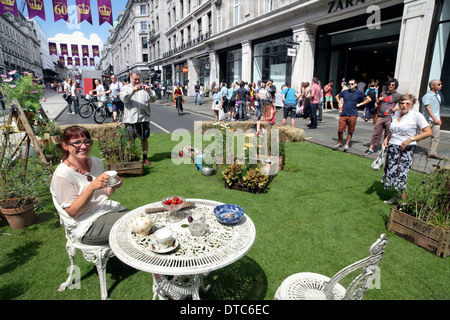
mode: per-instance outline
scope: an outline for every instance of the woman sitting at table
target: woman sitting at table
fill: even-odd
[[[78,126],[71,126],[64,130],[62,137],[63,161],[56,169],[53,175],[50,189],[55,205],[63,210],[58,210],[66,228],[77,240],[84,244],[95,245],[108,244],[109,232],[115,222],[128,211],[118,203],[109,198],[122,184],[121,178],[117,177],[119,184],[113,187],[107,187],[110,177],[104,172],[104,168],[101,160],[90,156],[92,141],[89,133],[85,128]]]
[[[429,124],[421,113],[412,109],[416,101],[414,95],[410,94],[403,94],[398,99],[398,106],[401,111],[396,111],[391,121],[390,131],[383,142],[382,146],[387,148],[387,153],[384,176],[382,181],[385,189],[393,188],[394,192],[394,198],[383,202],[390,204],[396,203],[400,197],[404,200],[406,197],[406,183],[409,171],[410,171],[417,142],[431,136],[432,134]]]

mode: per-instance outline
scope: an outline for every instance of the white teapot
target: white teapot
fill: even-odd
[[[150,230],[154,225],[157,222],[148,215],[146,214],[140,214],[140,215],[133,219],[129,224],[130,229],[138,235],[145,236],[149,234]]]

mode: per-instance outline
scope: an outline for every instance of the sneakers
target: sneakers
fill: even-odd
[[[368,149],[364,152],[369,155],[373,153],[373,150],[369,149]]]
[[[332,147],[333,150],[337,150],[338,148],[342,147],[342,144],[337,143],[337,144]]]
[[[348,151],[349,147],[350,146],[346,145],[344,147],[344,152]]]

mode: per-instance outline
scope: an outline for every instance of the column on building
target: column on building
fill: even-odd
[[[316,37],[317,26],[304,23],[293,27],[293,36],[294,42],[298,43],[295,47],[297,51],[297,55],[293,60],[292,76],[291,87],[298,91],[300,90],[301,82],[310,82],[314,74],[315,39]]]
[[[187,95],[190,96],[195,96],[195,86],[196,82],[198,79],[197,67],[198,63],[198,59],[192,59],[192,58],[187,60],[188,70],[189,88],[188,86]]]
[[[211,51],[209,52],[210,68],[211,66],[210,73],[210,82],[209,84],[205,84],[205,87],[208,86],[210,87],[212,82],[216,82],[216,84],[220,84],[219,74],[220,76],[219,63],[219,56],[216,51]]]
[[[397,63],[395,76],[399,82],[399,86],[398,91],[404,93],[412,93],[417,97],[419,93],[426,56],[428,40],[429,38],[435,4],[435,0],[404,0],[404,9],[402,25],[399,42],[399,46],[397,56]],[[415,107],[418,108],[418,103]]]
[[[250,40],[246,40],[248,41],[241,42],[242,46],[242,77],[241,79],[245,82],[249,82],[249,84],[252,80],[252,70],[253,60],[252,43]]]

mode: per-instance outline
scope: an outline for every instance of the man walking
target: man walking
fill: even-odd
[[[197,100],[199,105],[203,104],[201,103],[200,86],[199,81],[197,81],[195,87],[194,86],[195,92],[195,105],[197,105]]]
[[[307,127],[311,129],[316,129],[317,127],[317,108],[319,107],[320,97],[320,90],[321,90],[318,84],[318,80],[319,81],[317,77],[313,77],[312,80],[312,85],[310,89],[310,109],[311,115],[310,117],[311,121],[309,125]]]
[[[133,69],[130,76],[130,83],[122,88],[120,95],[121,100],[124,102],[124,117],[123,122],[127,129],[129,139],[133,140],[139,137],[142,141],[143,157],[144,164],[151,165],[150,161],[147,159],[148,149],[148,138],[150,134],[150,120],[151,112],[150,103],[156,101],[156,94],[149,86],[141,84],[141,73]]]
[[[432,130],[431,144],[431,148],[428,157],[434,159],[443,160],[443,157],[438,155],[437,152],[438,145],[440,141],[440,127],[442,123],[440,116],[440,107],[443,102],[443,98],[441,93],[442,85],[442,81],[435,79],[430,81],[429,86],[430,90],[422,97],[423,113],[426,119],[429,123]]]
[[[348,83],[350,87],[348,90],[344,90],[339,93],[335,97],[339,104],[339,109],[342,106],[342,111],[339,118],[338,139],[338,143],[333,147],[334,151],[343,146],[342,142],[343,138],[343,133],[347,127],[347,138],[346,143],[344,147],[344,151],[347,151],[354,132],[358,115],[358,107],[368,103],[371,101],[371,98],[366,95],[363,91],[356,89],[357,84],[355,79],[351,79]],[[340,101],[341,97],[343,101],[342,105]]]

